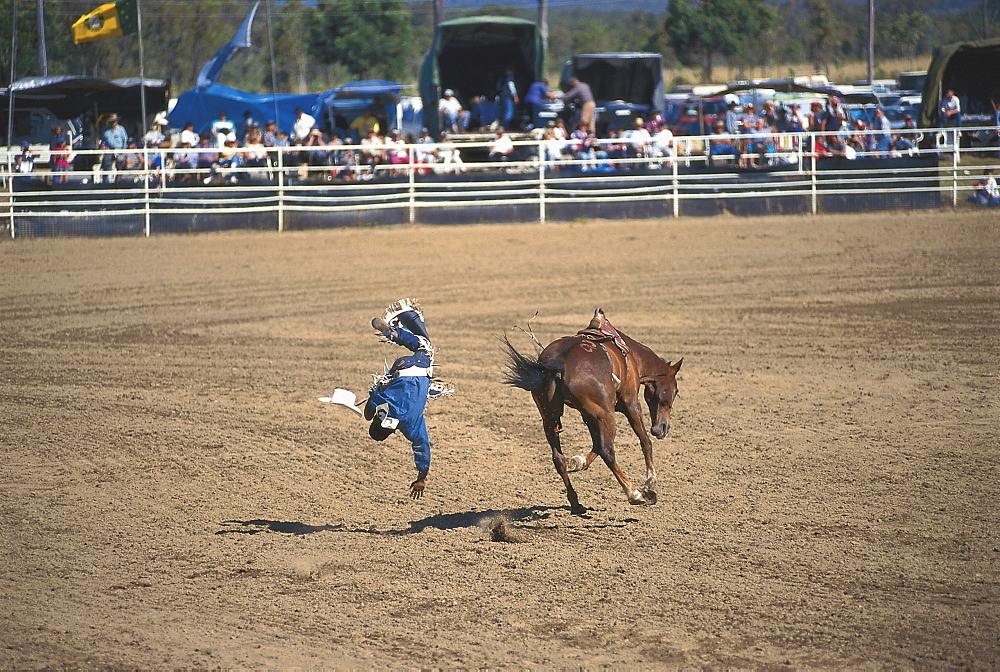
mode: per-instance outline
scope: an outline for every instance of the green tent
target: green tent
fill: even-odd
[[[923,128],[937,127],[939,103],[945,91],[952,89],[961,101],[963,116],[982,116],[986,121],[985,125],[993,125],[993,110],[990,100],[1000,102],[1000,39],[956,43],[935,48],[925,81],[919,118],[919,126]]]
[[[424,109],[424,124],[435,138],[440,132],[437,106],[444,90],[451,88],[467,110],[475,96],[481,96],[492,101],[497,94],[498,86],[508,65],[514,67],[517,86],[523,97],[530,84],[542,78],[544,63],[544,46],[541,33],[536,23],[518,18],[499,16],[475,16],[442,22],[436,29],[434,39],[422,65],[419,87]]]

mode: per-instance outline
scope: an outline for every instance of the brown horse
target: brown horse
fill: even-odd
[[[539,411],[556,470],[562,477],[573,514],[585,512],[570,481],[569,472],[587,469],[598,455],[602,458],[621,485],[631,505],[656,503],[656,475],[652,455],[652,443],[645,427],[639,392],[641,386],[650,415],[652,436],[661,439],[668,435],[671,409],[677,393],[676,373],[681,367],[682,359],[671,365],[644,345],[619,332],[607,321],[602,310],[598,308],[589,326],[576,335],[557,339],[541,350],[536,360],[521,354],[505,339],[508,371],[503,382],[530,391]],[[625,415],[640,442],[646,465],[646,480],[642,489],[636,489],[619,466],[615,458],[616,410]],[[562,452],[559,436],[564,405],[579,411],[591,434],[593,448],[586,456],[578,455],[567,460]]]

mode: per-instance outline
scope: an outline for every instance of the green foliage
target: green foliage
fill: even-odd
[[[310,37],[311,52],[320,62],[341,65],[358,78],[379,78],[398,79],[404,72],[404,64],[410,49],[411,26],[408,11],[402,0],[320,0],[315,11],[315,19]]]
[[[753,53],[752,46],[754,38],[770,30],[776,19],[776,10],[762,0],[675,0],[670,5],[665,26],[668,42],[683,63],[690,65],[702,62],[705,81],[711,81],[714,61],[720,57],[747,62]]]

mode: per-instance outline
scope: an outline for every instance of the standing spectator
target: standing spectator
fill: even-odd
[[[531,84],[525,96],[525,101],[528,105],[531,116],[530,124],[532,128],[537,127],[540,122],[539,114],[543,106],[550,96],[547,80],[542,79]]]
[[[229,120],[225,111],[220,111],[217,119],[212,122],[211,131],[216,147],[222,148],[228,140],[236,140],[235,124]]]
[[[727,109],[724,122],[724,129],[726,133],[734,136],[740,134],[740,116],[738,112],[738,103],[734,100],[730,100],[727,105]]]
[[[570,90],[558,95],[550,93],[548,94],[550,98],[563,100],[578,105],[579,109],[579,123],[583,123],[587,125],[588,130],[594,131],[595,127],[594,123],[596,106],[595,99],[589,85],[581,81],[576,77],[571,77],[568,82]]]
[[[64,132],[62,125],[56,125],[53,129],[49,145],[50,150],[55,149],[61,141],[67,145],[70,145],[70,140]]]
[[[440,99],[438,107],[442,131],[454,133],[464,132],[467,128],[469,118],[469,114],[462,106],[452,89],[446,89],[442,99]]]
[[[840,130],[842,124],[844,119],[843,112],[838,96],[831,96],[822,113],[822,123],[819,129],[827,133],[835,133]]]
[[[879,158],[887,158],[892,144],[892,130],[891,123],[881,107],[876,107],[875,114],[875,118],[872,129],[875,134],[875,150]]]
[[[758,118],[764,118],[766,127],[770,129],[778,125],[778,116],[775,110],[775,105],[773,101],[768,100],[763,103],[761,112]]]
[[[101,169],[107,176],[107,183],[115,181],[110,171],[117,164],[118,153],[127,148],[129,139],[126,131],[119,123],[119,117],[115,112],[107,116],[107,125],[101,133],[101,140],[107,150],[102,157]]]
[[[819,102],[813,102],[811,105],[810,112],[808,116],[808,123],[806,130],[813,132],[819,132],[822,130],[823,118],[823,105]]]
[[[304,111],[300,106],[295,109],[296,119],[293,123],[292,132],[290,138],[292,143],[299,145],[304,144],[315,126],[315,118]]]
[[[53,180],[54,183],[66,183],[68,179],[67,173],[70,168],[70,152],[66,139],[63,135],[51,149],[50,156],[50,163],[52,172],[58,174]]]
[[[800,104],[792,102],[786,117],[785,132],[798,133],[805,131],[808,124],[808,120],[804,118],[800,111]]]
[[[505,74],[499,85],[499,105],[500,109],[499,120],[500,125],[505,129],[511,129],[515,113],[516,106],[520,101],[518,94],[515,78],[515,68],[509,65],[506,69]]]
[[[757,117],[755,108],[753,102],[745,104],[742,119],[742,133],[744,134],[755,133],[757,126]]]

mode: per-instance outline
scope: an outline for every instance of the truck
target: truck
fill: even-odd
[[[609,126],[625,129],[632,127],[634,119],[638,117],[647,118],[655,114],[663,114],[664,88],[662,55],[655,53],[632,52],[576,54],[564,65],[559,85],[565,90],[569,85],[569,80],[574,77],[589,85],[594,95],[596,104],[595,119],[598,135],[605,136]]]
[[[535,22],[506,16],[476,16],[444,21],[437,26],[433,40],[421,67],[419,89],[423,110],[423,124],[435,138],[442,130],[437,108],[444,91],[451,89],[465,109],[472,111],[474,106],[484,126],[496,118],[497,100],[500,84],[508,66],[513,68],[516,85],[522,99],[515,118],[522,119],[527,109],[522,98],[532,83],[542,79],[544,64],[544,47],[541,32]]]

